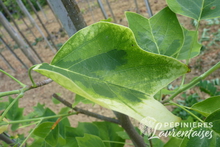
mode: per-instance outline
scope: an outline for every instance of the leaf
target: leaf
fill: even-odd
[[[218,147],[216,146],[217,144],[217,140],[220,138],[216,139],[215,134],[216,133],[213,133],[210,129],[206,128],[195,128],[190,134],[185,137],[184,138],[180,145],[180,147],[192,147],[196,146],[197,147]]]
[[[8,102],[0,102],[0,111],[6,109],[7,105],[8,107]]]
[[[89,134],[85,134],[84,137],[76,137],[76,139],[78,143],[79,147],[105,147],[105,146],[101,139],[98,137],[94,135]]]
[[[170,138],[168,142],[163,146],[166,147],[170,147],[179,146],[181,144],[182,140],[181,138],[173,137],[171,138]]]
[[[55,104],[60,104],[61,102],[53,97],[52,98],[52,102]]]
[[[38,103],[37,106],[33,107],[34,108],[34,112],[39,116],[42,116],[44,114],[45,110],[44,106],[46,105],[44,104],[42,104]]]
[[[93,102],[77,94],[75,97],[74,102],[72,105],[72,107],[75,107],[77,105],[81,102],[85,104],[95,104]]]
[[[198,32],[196,31],[190,31],[186,29],[183,27],[182,27],[185,38],[183,45],[177,57],[177,59],[181,60],[186,59],[192,58],[196,56],[200,53],[200,48],[201,50],[202,45],[197,42],[198,41],[193,38],[198,38]],[[190,53],[190,49],[192,49],[191,51]],[[190,58],[189,56],[190,54]]]
[[[190,108],[193,108],[191,109],[200,113],[206,117],[215,111],[219,109],[220,109],[220,96],[214,96],[216,97],[211,97],[195,104]]]
[[[118,136],[117,132],[120,131],[124,130],[116,124],[115,124],[108,122],[93,122],[93,124],[94,124],[98,127],[99,131],[99,137],[103,140],[107,140],[110,142],[104,142],[104,143],[106,147],[123,147],[124,145],[125,144],[111,143],[111,141],[119,142],[124,143],[125,143],[125,140]]]
[[[52,127],[54,123],[52,122],[45,122],[41,124],[34,130],[33,134],[39,137],[44,138],[46,142],[52,146],[55,146],[57,144],[58,136],[58,127],[55,127],[52,131],[51,128]]]
[[[80,122],[78,123],[78,127],[76,127],[82,130],[83,130],[84,133],[90,134],[94,135],[99,136],[99,131],[98,127],[94,124],[87,122],[82,122],[84,123]]]
[[[130,138],[126,132],[124,131],[120,131],[116,132],[118,135],[119,136],[123,139],[128,140],[130,140]]]
[[[83,129],[82,128],[78,128],[66,127],[66,136],[65,140],[66,138],[66,143],[65,147],[78,147],[77,140],[76,142],[76,137],[83,137],[84,133]]]
[[[182,29],[175,14],[167,7],[166,8],[162,10],[158,13],[149,19],[146,18],[138,14],[131,12],[126,12],[126,16],[129,24],[129,27],[133,32],[139,46],[146,51],[150,52],[164,55],[174,57],[178,54],[183,44],[184,38]]]
[[[208,116],[205,120],[207,122],[211,123],[212,125],[212,130],[213,130],[217,133],[218,133],[219,136],[220,134],[220,109],[217,110]]]
[[[187,72],[188,68],[187,66],[175,59],[168,57],[147,52],[141,49],[136,42],[133,33],[129,28],[106,22],[99,22],[81,30],[71,37],[63,46],[52,60],[51,64],[44,63],[36,66],[34,70],[52,79],[59,84],[73,92],[82,96],[102,106],[128,115],[140,121],[144,118],[149,118],[156,123],[146,123],[148,126],[153,128],[158,122],[176,122],[180,121],[180,118],[175,116],[170,112],[160,103],[153,98],[155,94],[173,80]],[[163,127],[160,129],[169,129],[169,127]]]
[[[167,0],[167,3],[171,10],[176,13],[186,16],[190,17],[197,20],[208,19],[217,18],[215,17],[220,17],[220,2],[217,0],[180,0]]]
[[[209,80],[203,80],[205,81],[200,81],[200,83],[196,86],[199,86],[200,90],[210,95],[211,96],[213,96],[220,95],[220,91],[219,93],[217,89],[215,86],[215,82],[218,82],[214,80],[213,82],[207,81]]]
[[[6,125],[0,125],[0,134],[1,134],[5,131],[7,130],[9,125],[8,124]],[[4,118],[3,117],[3,121],[8,123],[8,120]]]
[[[19,101],[16,101],[13,105],[9,110],[6,115],[6,119],[7,118],[10,120],[21,120],[23,117],[23,112],[24,108],[19,108],[18,105]],[[11,128],[13,132],[15,130],[19,127],[19,123],[15,124],[12,124]],[[10,97],[9,98],[9,104],[13,102],[14,99]]]

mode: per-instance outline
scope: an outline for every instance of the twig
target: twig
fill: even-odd
[[[121,113],[117,112],[114,111],[114,112],[120,123],[120,124],[124,129],[129,136],[133,143],[134,143],[135,147],[146,147],[146,145],[144,141],[143,137],[140,136],[135,129],[130,120],[128,116]]]
[[[31,85],[33,86],[27,86],[26,89],[28,89],[24,91],[26,91],[32,89],[40,87],[48,84],[54,81],[51,79],[46,79],[46,80],[39,82],[37,82],[35,86]]]
[[[7,96],[15,94],[20,94],[22,91],[23,93],[29,90],[43,86],[48,84],[52,82],[54,80],[48,79],[46,80],[45,80],[41,82],[37,82],[35,86],[31,85],[32,86],[28,85],[25,87],[21,89],[11,91],[1,92],[0,93],[0,97]]]
[[[84,114],[88,116],[89,116],[100,119],[106,121],[111,122],[116,124],[120,124],[119,121],[113,118],[108,117],[95,113],[85,110],[82,109],[77,107],[72,108],[72,107],[71,103],[70,103],[61,97],[56,94],[53,94],[54,99],[55,98],[66,106],[74,110],[79,113]]]
[[[8,134],[5,135],[5,133],[1,133],[3,134],[0,134],[0,140],[1,140],[8,144],[9,145],[13,146],[16,145],[16,144],[15,140],[9,138],[9,136],[5,136]],[[17,144],[17,145],[18,145],[19,144]]]

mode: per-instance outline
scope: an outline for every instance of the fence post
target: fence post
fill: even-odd
[[[55,14],[54,9],[56,8],[52,8],[52,7],[48,0],[47,1],[47,3],[51,11],[55,17],[56,21],[59,23],[61,29],[63,29],[64,29],[64,31],[66,30],[63,28],[63,26],[58,18],[57,14]],[[62,2],[59,1],[56,3],[59,7],[59,4],[57,4]],[[57,0],[53,0],[55,1]]]
[[[58,18],[62,24],[63,27],[67,33],[69,37],[76,33],[77,31],[73,23],[68,15],[67,11],[64,6],[62,2],[59,0],[47,0],[48,3],[51,8],[51,9],[55,14]]]
[[[134,1],[136,8],[136,12],[139,13],[139,10],[137,0],[134,0]]]
[[[18,5],[22,11],[26,16],[28,18],[32,25],[33,27],[35,25],[35,21],[34,20],[26,8],[23,4],[21,0],[16,0],[16,1]]]
[[[77,4],[75,0],[61,0],[64,6],[65,7],[68,14],[68,15],[73,23],[77,31],[87,26],[86,25],[86,24],[83,17]]]
[[[7,14],[10,18],[17,30],[26,42],[30,48],[35,54],[41,63],[42,62],[43,62],[41,58],[32,46],[31,44],[27,39],[18,26],[13,17],[10,13],[6,6],[3,4],[2,0],[0,0],[0,4],[3,8],[3,9]]]
[[[36,3],[44,16],[47,22],[48,22],[48,19],[44,10],[41,6],[39,2],[37,1],[39,0],[36,0]]]
[[[13,67],[4,56],[0,53],[0,57],[10,69],[14,72],[16,72],[16,71]]]
[[[53,39],[51,35],[43,23],[37,12],[32,3],[30,0],[27,0],[27,1],[31,7],[38,19],[42,26],[46,32],[48,36],[49,38],[50,36],[50,39],[52,43],[52,44],[57,51],[58,49],[53,41]]]
[[[144,0],[146,5],[147,11],[149,15],[149,17],[152,17],[153,15],[150,5],[148,0]]]
[[[14,56],[27,70],[28,68],[25,64],[17,55],[10,47],[0,35],[0,40],[5,46]]]
[[[113,18],[114,22],[116,22],[116,19],[113,12],[109,2],[110,1],[106,0],[106,2],[110,11],[111,14]]]
[[[7,20],[2,13],[1,11],[0,13],[0,22],[4,27],[14,41],[20,46],[21,50],[29,60],[32,64],[37,64],[37,63],[34,59],[32,54],[31,54],[29,49],[26,47],[28,47],[26,43],[22,40],[22,38],[16,31],[12,29],[12,27],[8,21]]]
[[[37,29],[40,33],[48,45],[51,50],[55,53],[56,53],[56,52],[47,39],[43,33],[40,28],[32,17],[27,10],[21,0],[16,0],[16,1],[23,12],[23,14],[24,12],[26,16],[27,15],[31,22]]]
[[[107,14],[101,1],[102,0],[98,0],[98,3],[101,9],[103,15],[105,19],[108,19],[108,15]]]

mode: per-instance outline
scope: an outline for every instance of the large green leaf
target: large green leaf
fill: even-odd
[[[195,104],[192,106],[192,110],[194,110],[202,114],[207,117],[209,115],[215,111],[219,109],[220,109],[220,96],[214,96],[216,97],[212,97],[207,99]]]
[[[197,20],[206,19],[212,19],[210,18],[220,17],[220,4],[219,0],[167,0],[167,3],[171,10],[175,12],[176,13],[187,16],[193,18]]]
[[[138,45],[143,49],[150,52],[169,56],[176,57],[178,54],[183,44],[184,40],[183,32],[181,27],[175,14],[167,7],[149,19],[146,18],[138,14],[131,12],[126,12],[126,16],[129,24],[129,27],[133,32],[137,41]]]
[[[154,94],[178,77],[186,73],[188,69],[184,64],[172,58],[166,56],[150,53],[145,51],[138,46],[135,40],[134,35],[129,28],[106,22],[99,22],[81,30],[71,37],[63,46],[52,60],[51,64],[44,63],[36,66],[34,70],[52,79],[59,84],[68,89],[102,106],[128,115],[140,121],[147,117],[155,122],[144,123],[150,127],[154,127],[158,122],[175,122],[180,121],[180,119],[167,110],[164,106],[153,98]],[[163,127],[159,129],[167,129],[170,127]]]

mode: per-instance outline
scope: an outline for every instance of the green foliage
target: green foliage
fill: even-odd
[[[220,11],[220,4],[218,1],[214,0],[193,0],[195,1],[187,0],[166,0],[168,5],[172,11],[178,14],[179,14],[190,17],[196,20],[209,19],[217,17],[219,17]]]
[[[147,51],[159,54],[170,56],[179,59],[188,59],[190,54],[190,49],[193,48],[190,58],[194,57],[194,56],[198,55],[201,45],[197,43],[197,42],[193,40],[193,37],[197,36],[197,32],[195,31],[190,31],[180,26],[179,22],[174,12],[173,12],[167,7],[149,19],[147,19],[140,15],[135,13],[129,12],[125,13],[128,20],[129,26],[132,30],[134,34],[138,44],[143,49]]]
[[[72,107],[74,107],[80,103],[80,102],[86,104],[95,104],[93,102],[79,95],[76,95],[75,97],[74,104],[73,102]]]
[[[197,85],[200,89],[200,90],[210,95],[211,96],[215,96],[220,95],[220,90],[219,92],[216,86],[216,85],[220,86],[219,81],[219,79],[215,79],[214,81],[213,79],[213,82],[208,81],[210,80],[200,81],[201,82]]]
[[[183,100],[177,100],[177,103],[184,106],[189,107],[190,107],[195,104],[199,102],[200,102],[199,97],[195,92],[194,94],[187,96],[186,94],[182,94]],[[176,115],[180,117],[184,120],[186,120],[190,115],[190,114],[181,108],[180,107],[176,107],[172,112]],[[195,114],[200,117],[202,117],[202,115],[196,112],[191,110],[191,112]],[[194,120],[196,120],[195,118]]]
[[[181,121],[178,117],[173,116],[170,112],[153,98],[154,94],[175,79],[188,71],[188,67],[180,62],[172,58],[151,53],[143,51],[137,44],[130,29],[116,24],[105,22],[99,22],[81,30],[70,38],[62,47],[53,59],[51,64],[44,63],[35,67],[34,70],[52,79],[64,87],[79,95],[80,95],[100,105],[120,112],[128,115],[140,121],[146,117],[152,117],[158,122]],[[166,115],[166,118],[158,117],[162,115]],[[154,114],[151,113],[153,108]],[[128,80],[124,80],[125,76]],[[160,128],[164,130],[168,128]],[[137,74],[141,72],[143,74]],[[85,50],[87,51],[85,55]]]
[[[6,116],[8,118],[6,119],[13,120],[18,120],[23,119],[23,112],[24,108],[19,108],[18,105],[18,101],[16,102],[15,103],[8,112]],[[17,128],[18,130],[19,124],[13,124],[11,127],[12,131],[15,131]],[[12,103],[13,99],[14,98],[9,97],[9,104]]]
[[[215,111],[219,109],[220,100],[219,102],[219,100],[220,96],[214,96],[195,104],[192,106],[192,110],[194,110],[198,112],[204,116],[206,117],[208,116]]]
[[[13,17],[17,18],[20,16],[17,14],[21,13],[23,16],[22,10],[21,12],[20,8],[17,3],[16,0],[3,0],[3,2],[4,4],[13,16]],[[29,5],[27,1],[28,0],[22,0],[22,1],[24,5],[27,9],[29,12],[33,12],[33,11]],[[37,0],[30,0],[32,3],[34,7],[38,12],[40,9],[37,4],[36,1]],[[38,0],[38,2],[39,2],[41,6],[43,6],[47,5],[47,4],[46,0]],[[6,12],[3,11],[3,8],[0,8],[0,9],[6,17],[8,17],[6,13]]]

